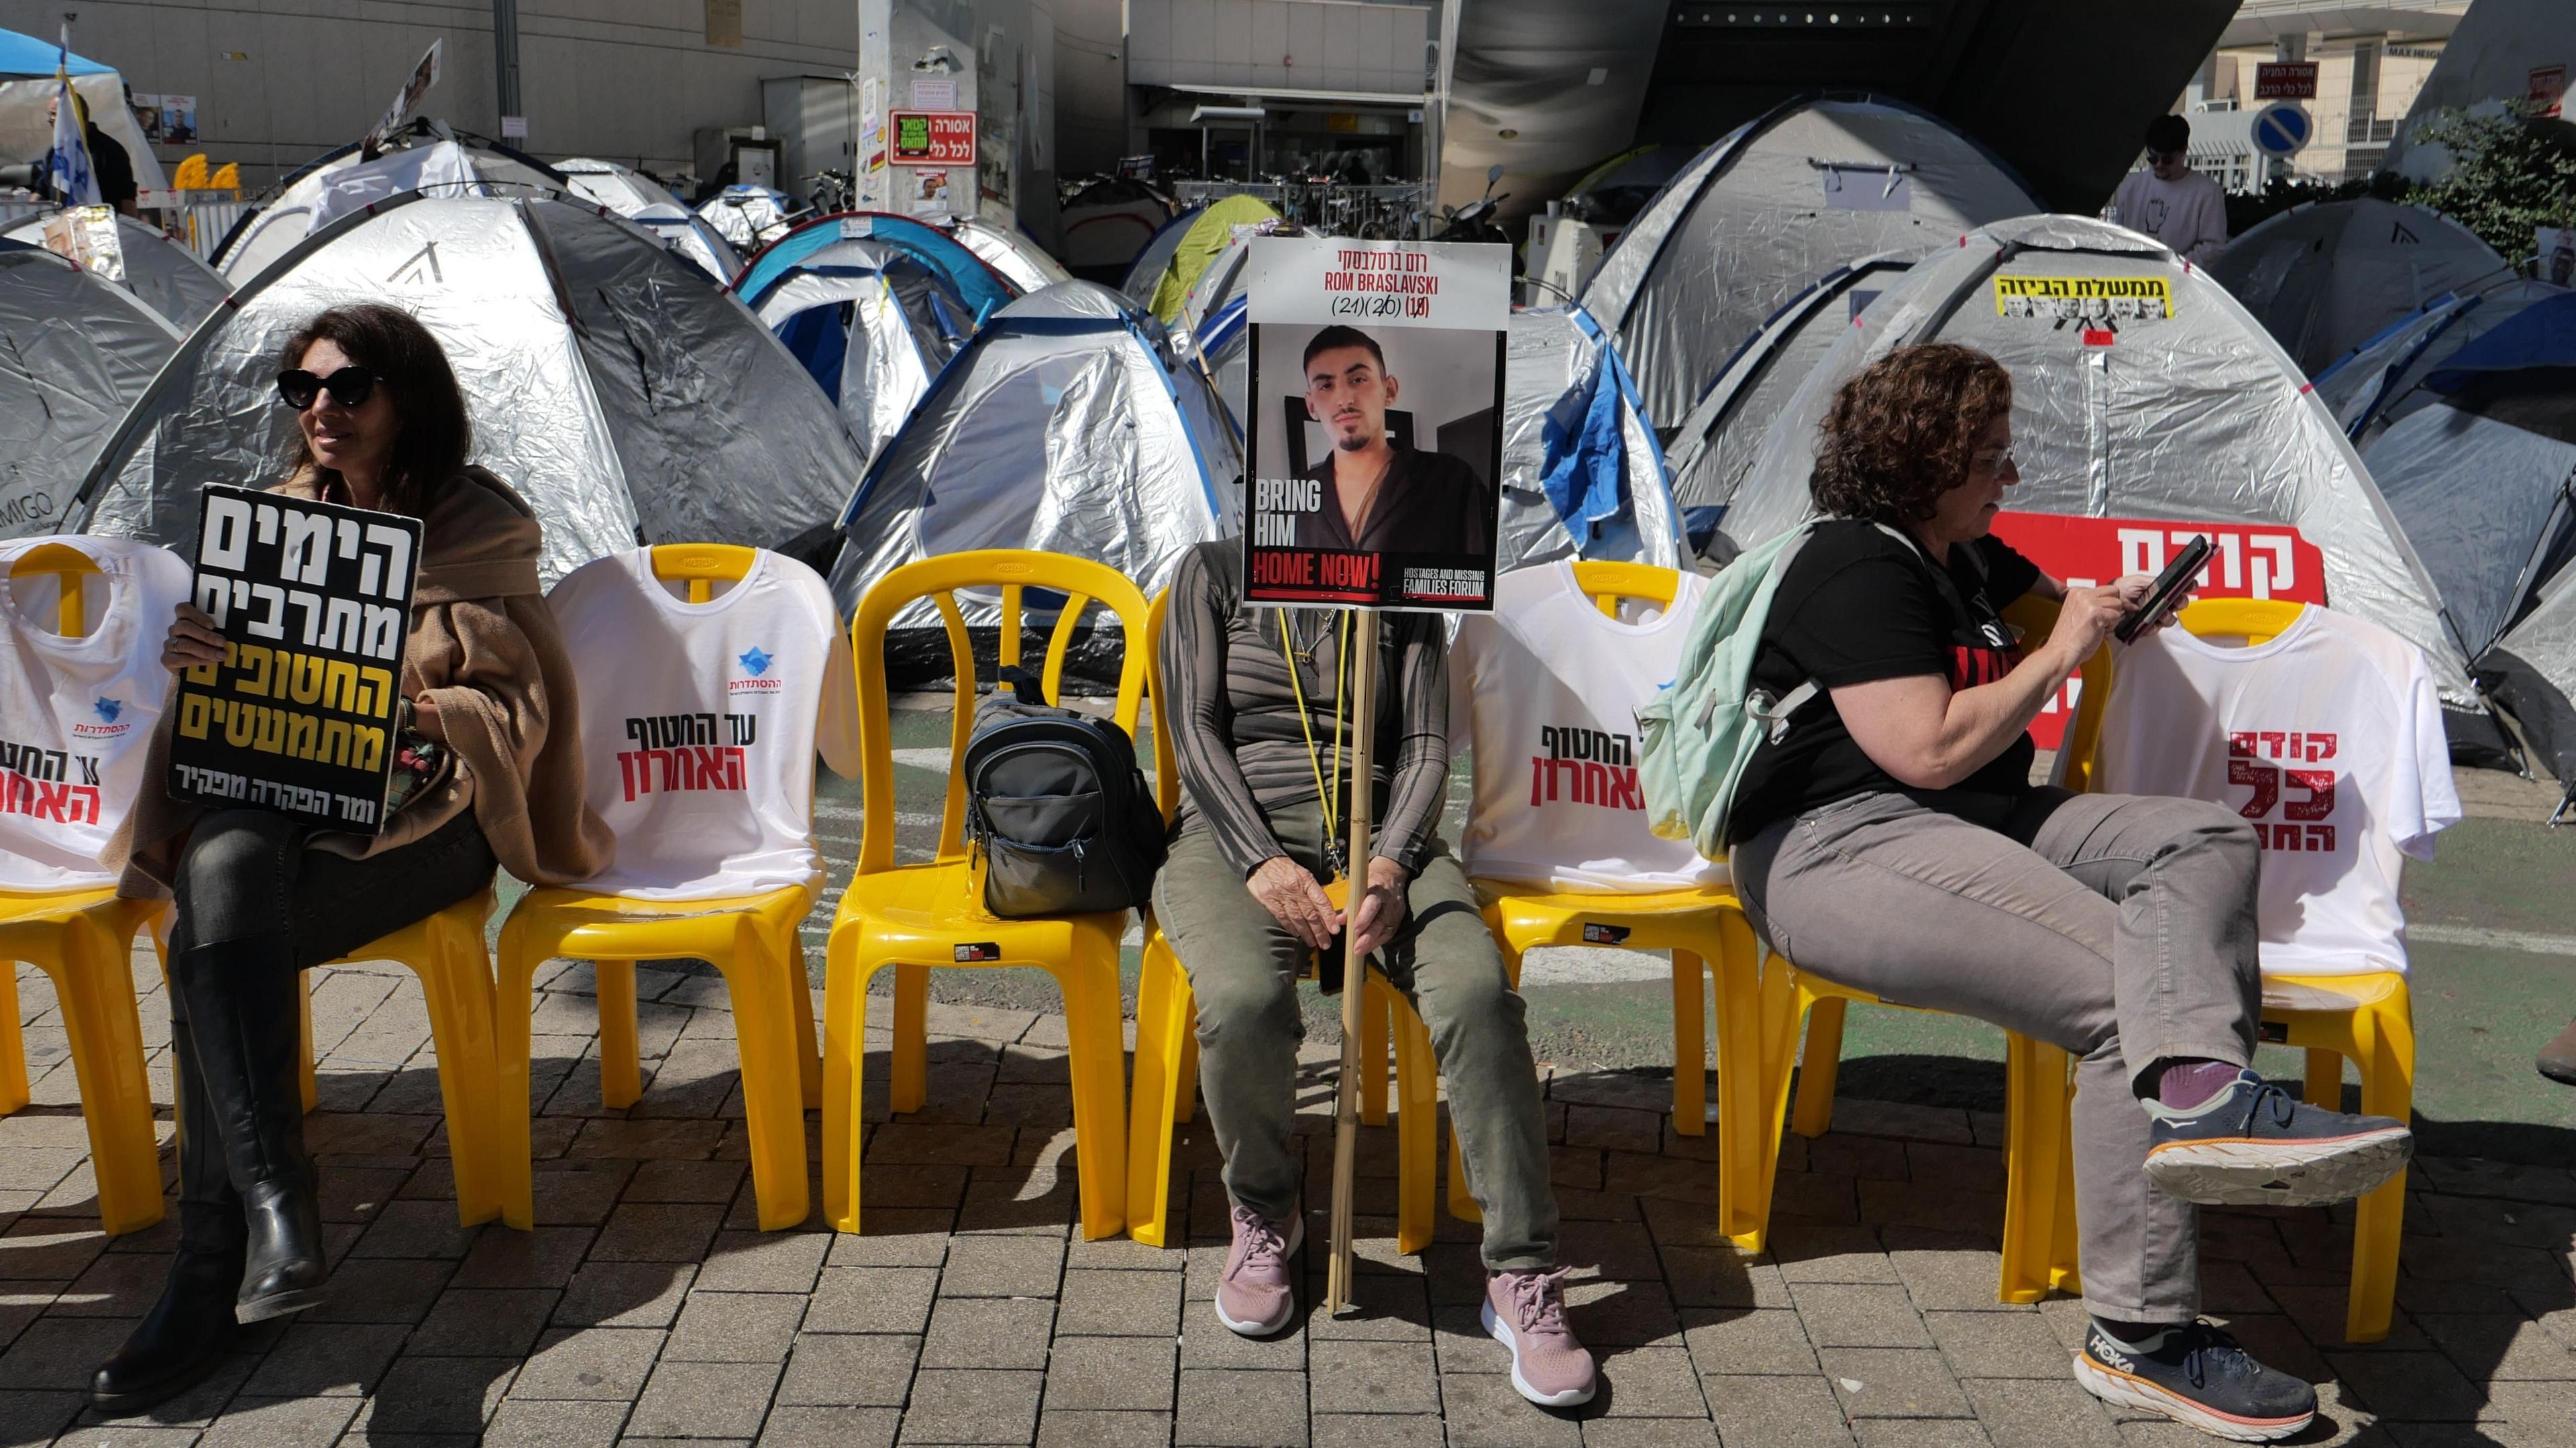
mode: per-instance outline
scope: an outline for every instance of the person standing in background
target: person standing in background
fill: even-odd
[[[2148,125],[2145,141],[2149,169],[2126,176],[2115,192],[2109,212],[2110,220],[2154,236],[2195,266],[2207,267],[2224,251],[2228,238],[2224,196],[2216,181],[2188,168],[2189,123],[2179,115],[2161,115]]]
[[[131,161],[124,147],[106,134],[91,115],[87,101],[76,92],[67,92],[72,98],[76,121],[81,130],[101,201],[123,215],[138,216],[138,189]],[[59,95],[47,102],[47,124],[50,132],[56,126],[61,99]]]

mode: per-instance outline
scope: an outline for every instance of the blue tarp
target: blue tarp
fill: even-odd
[[[1639,394],[1618,355],[1589,314],[1577,308],[1574,316],[1586,335],[1602,349],[1588,392],[1569,393],[1551,412],[1541,434],[1545,450],[1541,484],[1554,509],[1579,539],[1588,536],[1592,525],[1620,514],[1627,507],[1626,447],[1621,428],[1623,406],[1642,409]]]
[[[0,29],[0,81],[55,75],[60,51],[58,42]],[[68,72],[73,75],[109,73],[114,68],[75,55],[69,59]]]
[[[2437,393],[2454,393],[2474,384],[2479,375],[2546,367],[2576,367],[2576,292],[2537,301],[2461,348],[2426,377],[2424,385]]]
[[[796,227],[757,254],[734,284],[735,293],[751,303],[808,256],[845,238],[844,223],[858,223],[850,233],[904,251],[946,282],[979,317],[1014,300],[1014,291],[965,246],[934,227],[906,218],[877,214],[842,214],[818,218]]]

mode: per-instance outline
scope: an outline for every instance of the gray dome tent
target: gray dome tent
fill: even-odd
[[[2444,295],[2510,277],[2511,264],[2468,229],[2435,210],[2368,198],[2293,206],[2237,236],[2208,269],[2311,376],[2371,337]]]
[[[900,430],[943,367],[976,326],[971,310],[941,278],[906,252],[877,241],[847,237],[807,255],[744,300],[833,399],[862,453],[871,458]]]
[[[572,193],[590,200],[654,232],[671,248],[700,267],[720,283],[730,283],[741,268],[742,258],[721,232],[683,205],[671,192],[645,175],[615,163],[577,157],[554,164]]]
[[[1839,267],[1782,306],[1739,349],[1672,434],[1669,453],[1674,495],[1693,543],[1703,549],[1713,540],[1771,421],[1806,376],[1887,286],[1911,264],[1905,258],[1879,255]]]
[[[1931,114],[1887,97],[1832,94],[1789,101],[1710,146],[1668,184],[1625,231],[1581,296],[1582,304],[1609,329],[1636,376],[1650,417],[1682,418],[1743,342],[1777,309],[1839,266],[1883,253],[1911,258],[1950,245],[1979,224],[2037,211],[2042,205],[2002,161]]]
[[[2331,605],[2394,630],[2425,652],[2449,712],[2483,717],[2432,582],[2351,446],[2286,355],[2219,284],[2150,237],[2090,217],[2034,216],[1991,225],[1913,266],[1871,305],[1809,374],[1773,422],[1723,525],[1734,544],[1747,546],[1789,530],[1813,512],[1809,486],[1819,425],[1835,389],[1870,362],[1899,346],[1942,340],[1993,354],[2014,377],[2014,432],[2023,480],[2007,502],[2016,511],[2091,517],[2286,523],[2321,552]],[[2021,277],[2160,285],[2170,298],[2170,316],[2146,302],[2137,315],[2072,326],[2051,306],[2025,306],[1996,283]]]
[[[540,195],[565,191],[564,177],[533,158],[478,138],[461,136],[438,123],[419,119],[398,136],[413,142],[366,160],[355,142],[329,153],[288,178],[275,198],[242,218],[212,258],[216,269],[236,288],[264,270],[304,240],[344,216],[397,195],[421,191],[448,196]]]
[[[859,456],[833,408],[802,368],[740,303],[647,233],[591,205],[567,200],[433,197],[415,193],[385,200],[310,237],[235,295],[233,309],[195,332],[125,419],[81,489],[83,530],[177,543],[193,537],[201,484],[273,477],[291,445],[292,418],[276,404],[272,379],[284,338],[325,307],[372,300],[406,308],[440,339],[463,385],[475,428],[474,456],[529,498],[545,527],[548,581],[594,558],[645,543],[713,541],[810,551],[861,468]]]
[[[177,330],[133,294],[42,248],[0,241],[0,540],[58,532],[82,478],[124,413],[180,345]]]
[[[124,287],[183,333],[189,330],[223,301],[230,288],[223,278],[196,255],[149,224],[119,214],[118,237],[125,268]],[[3,234],[7,240],[42,247],[45,215],[40,213],[15,223]]]

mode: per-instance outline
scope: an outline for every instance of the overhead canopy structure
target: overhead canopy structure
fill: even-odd
[[[1736,350],[1779,307],[1836,268],[1865,256],[1919,256],[1987,222],[2037,211],[2040,205],[2004,163],[1944,122],[1911,106],[1875,95],[1830,95],[1789,101],[1705,149],[1627,228],[1582,295],[1583,305],[1609,328],[1636,375],[1650,415],[1677,419],[1686,414]]]
[[[2362,458],[2441,593],[2458,647],[2492,697],[2521,723],[2562,781],[2576,776],[2576,582],[2562,579],[2576,550],[2576,293],[2562,291],[2522,307],[2424,373],[2412,406],[2388,409],[2389,422],[2365,447]],[[2509,763],[2498,738],[2491,763]]]
[[[951,236],[1008,280],[1018,292],[1025,293],[1072,278],[1071,273],[1025,234],[996,224],[979,216],[949,220],[945,228]]]
[[[2421,311],[2389,326],[2316,375],[2315,390],[2351,439],[2364,443],[2393,420],[2430,403],[2434,395],[2423,388],[2424,380],[2454,354],[2533,304],[2569,294],[2569,288],[2518,277],[2478,290],[2441,297]]]
[[[1177,320],[1192,285],[1229,244],[1235,228],[1280,220],[1280,213],[1257,198],[1240,194],[1227,196],[1187,212],[1158,237],[1139,258],[1122,289],[1126,295],[1168,324]]]
[[[845,611],[890,570],[919,558],[980,548],[1029,548],[1086,557],[1119,569],[1150,594],[1162,588],[1185,548],[1235,531],[1242,462],[1234,437],[1202,375],[1174,358],[1157,324],[1106,287],[1074,280],[1033,293],[995,313],[946,368],[898,436],[879,452],[841,517],[845,544],[829,578]],[[936,612],[924,601],[896,620],[898,630],[923,634],[921,666],[944,671],[947,653]],[[989,627],[999,620],[996,602],[961,600],[969,626]]]
[[[366,160],[356,142],[336,149],[287,177],[275,199],[245,215],[215,251],[214,266],[236,288],[305,240],[342,217],[399,194],[421,192],[444,196],[556,195],[568,190],[564,176],[534,158],[491,141],[456,133],[439,123],[417,119],[396,138],[408,143]]]
[[[1904,257],[1880,255],[1837,268],[1782,306],[1746,341],[1670,436],[1668,457],[1675,497],[1694,545],[1704,548],[1714,540],[1726,509],[1754,461],[1767,428],[1812,369],[1851,329],[1853,323],[1911,263]]]
[[[672,193],[648,176],[621,165],[584,157],[555,163],[570,190],[658,234],[669,248],[681,254],[719,281],[729,283],[741,268],[741,255],[716,227],[686,208]]]
[[[132,294],[45,250],[0,241],[0,540],[58,532],[81,480],[122,416],[180,344],[176,329]]]
[[[53,139],[46,106],[55,95],[57,66],[63,52],[56,41],[0,29],[0,160],[39,161],[49,153]],[[165,190],[169,183],[127,104],[127,91],[121,76],[110,66],[73,54],[64,67],[74,92],[86,103],[94,123],[125,150],[140,189]]]
[[[463,387],[476,434],[472,456],[528,497],[544,526],[548,582],[594,558],[645,543],[716,541],[813,553],[862,463],[831,402],[751,313],[646,232],[587,203],[558,199],[428,197],[416,193],[390,198],[307,239],[237,293],[231,308],[195,332],[121,424],[82,487],[82,530],[175,543],[193,539],[202,484],[275,478],[292,449],[294,418],[276,404],[273,380],[285,340],[324,308],[374,301],[409,310],[439,339]]]
[[[2551,68],[2576,64],[2576,7],[2559,0],[2476,0],[2457,21],[2383,160],[2382,167],[2418,180],[2430,180],[2447,170],[2452,161],[2444,146],[2417,147],[2412,140],[2419,124],[2433,112],[2471,108],[2525,98],[2549,81]],[[2555,80],[2564,87],[2567,73],[2561,69]],[[2562,135],[2569,112],[2561,108]]]
[[[908,254],[875,240],[840,240],[813,253],[744,300],[833,399],[864,456],[872,457],[901,427],[948,359],[974,330],[974,315],[942,280]]]
[[[903,252],[935,274],[978,316],[1008,304],[1020,294],[1003,275],[943,228],[887,212],[845,212],[809,219],[753,254],[735,282],[735,291],[746,297],[759,295],[789,270],[844,240],[870,240]]]
[[[2465,227],[2436,211],[2370,197],[2295,206],[2267,219],[2234,239],[2209,269],[2311,376],[2359,344],[2448,293],[2466,291],[2510,277],[2511,264]]]
[[[1677,568],[1686,566],[1691,553],[1668,482],[1664,459],[1633,382],[1601,326],[1578,307],[1515,310],[1508,332],[1498,569],[1505,570],[1564,559],[1610,559]]]
[[[2359,459],[2288,357],[2219,284],[2151,238],[2089,217],[2035,216],[1987,226],[1897,278],[1808,374],[1770,426],[1722,526],[1738,547],[1775,537],[1812,513],[1809,485],[1820,423],[1837,388],[1871,361],[1900,346],[1938,340],[1964,344],[1996,356],[2013,374],[2015,442],[2022,479],[2009,502],[2016,511],[2080,517],[2287,524],[2321,553],[2328,603],[2393,630],[2426,652],[2454,727],[2493,724],[2475,697],[2435,587]],[[2065,309],[2023,293],[2071,293],[2056,282],[2108,283],[2135,303],[2134,315],[2070,323]]]
[[[155,226],[121,215],[117,217],[118,238],[125,271],[124,286],[184,333],[222,302],[230,289],[224,279],[192,252],[170,239]],[[19,220],[0,236],[29,245],[43,246],[44,212]]]

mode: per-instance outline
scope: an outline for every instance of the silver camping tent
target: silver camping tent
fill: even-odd
[[[273,478],[290,451],[293,420],[276,402],[273,380],[285,338],[330,305],[381,301],[410,310],[440,339],[463,386],[476,433],[473,457],[524,493],[545,525],[548,582],[588,560],[644,542],[712,541],[786,548],[811,556],[861,466],[858,453],[827,398],[751,313],[649,234],[587,202],[550,199],[430,197],[416,193],[383,201],[308,238],[236,295],[234,308],[196,331],[127,416],[82,487],[83,530],[176,543],[193,537],[201,484]]]
[[[2441,597],[2352,448],[2284,352],[2219,284],[2152,238],[2091,217],[2033,216],[1987,226],[1897,278],[1809,374],[1773,422],[1722,526],[1734,545],[1747,546],[1790,529],[1812,513],[1809,485],[1819,424],[1840,383],[1895,347],[1938,340],[1973,346],[1998,358],[2014,376],[2014,434],[2022,481],[2006,502],[2014,511],[2083,518],[2286,523],[2321,553],[2328,602],[2395,631],[2425,651],[2448,709],[2482,712],[2441,611]]]
[[[543,195],[564,192],[565,178],[534,158],[480,138],[460,135],[437,123],[421,120],[398,135],[411,142],[366,160],[354,143],[323,156],[287,178],[276,197],[243,217],[212,257],[216,268],[235,288],[260,273],[301,242],[343,216],[407,191],[453,196]]]
[[[181,337],[168,321],[125,290],[46,250],[16,243],[0,242],[0,540],[58,532],[83,476],[125,412],[177,348]]]
[[[2576,602],[2563,593],[2545,614],[2538,606],[2576,551],[2576,386],[2576,292],[2563,291],[2521,307],[2417,376],[2411,389],[2379,409],[2386,422],[2368,438],[2362,457],[2441,594],[2456,645],[2484,685],[2543,750],[2558,778],[2576,776]],[[2454,752],[2477,763],[2510,764],[2511,752],[2500,732],[2473,733],[2454,727]]]
[[[951,218],[940,224],[949,234],[1024,293],[1070,279],[1072,275],[1029,236],[980,217]]]
[[[1175,359],[1159,324],[1110,289],[1072,280],[1031,293],[994,313],[944,370],[902,431],[877,454],[841,517],[845,545],[829,576],[844,610],[888,572],[915,559],[979,548],[1027,547],[1093,559],[1119,569],[1150,595],[1164,586],[1183,549],[1235,531],[1242,462],[1235,436],[1201,373]],[[924,601],[896,621],[899,630],[937,634],[938,614]],[[966,609],[970,626],[989,627],[999,619],[993,600]],[[926,667],[945,672],[945,643],[924,642]]]
[[[570,190],[658,234],[669,248],[681,254],[721,283],[730,283],[741,268],[741,256],[719,230],[684,206],[671,192],[640,172],[618,164],[587,158],[577,158],[554,163]]]
[[[2003,162],[1937,117],[1880,95],[1830,95],[1789,101],[1709,146],[1665,187],[1621,236],[1582,295],[1582,304],[1610,330],[1637,378],[1650,417],[1682,418],[1743,342],[1778,308],[1840,265],[1887,253],[1911,257],[1948,245],[1979,224],[2037,211],[2041,205]]]
[[[2470,290],[2511,276],[2511,264],[2468,229],[2435,210],[2370,198],[2295,205],[2237,236],[2208,269],[2312,376],[2367,339],[2447,293]]]
[[[123,286],[184,333],[220,304],[230,289],[224,279],[196,255],[149,224],[119,214],[116,228],[125,271]],[[42,247],[45,212],[15,222],[0,238]]]
[[[695,212],[739,252],[746,255],[785,234],[790,228],[789,214],[796,208],[784,194],[755,185],[729,185],[700,205]]]
[[[875,240],[841,239],[803,258],[744,299],[835,402],[863,454],[871,457],[904,425],[942,367],[974,329],[974,314],[944,281],[908,254]]]
[[[1702,548],[1714,541],[1726,509],[1754,461],[1763,433],[1805,377],[1888,285],[1911,265],[1904,257],[1879,255],[1836,268],[1776,311],[1737,351],[1670,436],[1668,456],[1674,495],[1693,543]]]

